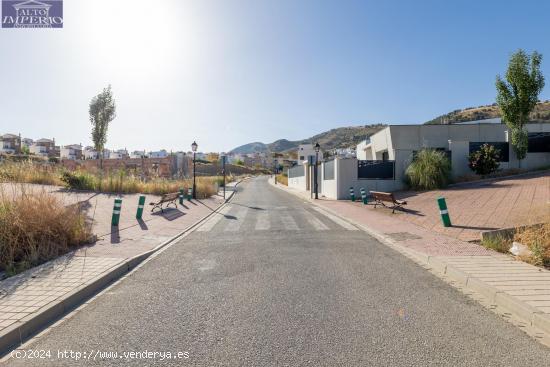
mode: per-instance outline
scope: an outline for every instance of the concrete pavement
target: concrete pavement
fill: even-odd
[[[157,255],[67,319],[27,345],[24,349],[52,351],[55,357],[40,359],[9,359],[6,364],[16,366],[71,366],[76,364],[74,358],[59,358],[58,350],[89,353],[85,362],[91,365],[150,365],[154,359],[122,357],[124,352],[143,351],[187,353],[188,358],[156,360],[158,365],[233,366],[247,365],[262,366],[282,365],[341,366],[541,366],[549,361],[550,350],[543,346],[405,257],[349,224],[328,213],[316,210],[302,200],[271,187],[260,177],[244,184],[235,198],[222,213],[211,218],[198,229]]]

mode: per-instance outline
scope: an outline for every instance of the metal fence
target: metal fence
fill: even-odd
[[[391,160],[358,160],[358,179],[385,180],[391,180],[395,179],[395,161]]]
[[[334,159],[324,163],[324,167],[323,172],[324,170],[324,175],[323,179],[326,180],[334,180],[335,176],[335,161]]]
[[[288,178],[292,178],[301,177],[305,175],[305,173],[304,166],[300,165],[298,165],[288,169]]]

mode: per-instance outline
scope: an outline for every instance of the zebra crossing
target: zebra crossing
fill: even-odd
[[[342,219],[314,206],[315,213],[301,208],[276,207],[269,209],[254,210],[244,205],[238,205],[228,204],[201,225],[197,230],[199,232],[209,232],[213,230],[224,232],[236,232],[240,230],[253,231],[267,231],[271,230],[294,231],[321,231],[340,230],[357,231],[358,228]]]

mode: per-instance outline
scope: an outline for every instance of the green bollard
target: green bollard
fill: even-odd
[[[442,221],[444,227],[450,227],[452,226],[451,222],[446,203],[445,198],[441,197],[437,199],[437,200]]]
[[[350,195],[352,202],[355,202],[356,198],[355,199],[354,188],[352,187],[350,187],[349,192],[350,190]]]
[[[136,219],[142,219],[143,210],[144,210],[145,201],[146,197],[144,195],[140,195],[138,203],[137,211],[136,215]]]
[[[121,209],[122,203],[122,199],[118,198],[114,200],[114,205],[112,217],[112,226],[118,226],[119,224]]]
[[[191,187],[189,188],[188,189],[188,195],[187,197],[188,201],[191,201],[192,197],[192,191],[193,191]]]
[[[179,191],[179,204],[182,205],[183,205],[184,197],[185,197],[184,190],[182,187]]]
[[[365,192],[364,188],[360,188],[360,189],[362,200],[364,204],[368,204],[368,198],[367,200],[366,190]]]

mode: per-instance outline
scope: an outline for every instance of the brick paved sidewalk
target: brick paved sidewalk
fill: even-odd
[[[201,200],[185,201],[183,207],[178,204],[178,208],[152,213],[146,208],[143,215],[143,220],[139,221],[135,218],[139,195],[123,195],[121,218],[118,228],[111,228],[111,217],[115,195],[75,192],[70,192],[54,187],[39,187],[35,184],[33,190],[45,190],[61,197],[68,205],[78,203],[84,206],[91,221],[94,234],[98,236],[97,242],[0,282],[0,348],[3,346],[1,340],[9,333],[21,327],[49,308],[61,303],[74,292],[93,282],[99,277],[125,264],[130,259],[149,251],[182,232],[217,209],[223,202],[223,198],[219,196]],[[159,197],[147,195],[147,204]]]

